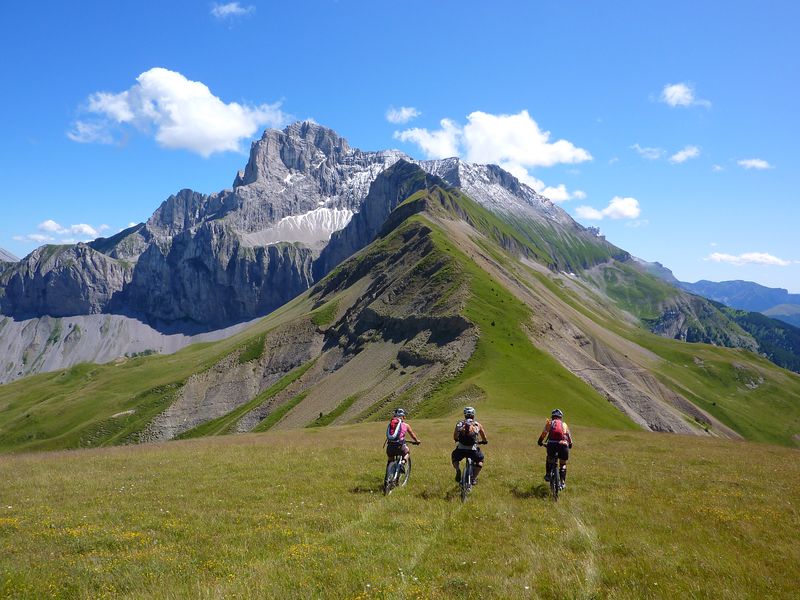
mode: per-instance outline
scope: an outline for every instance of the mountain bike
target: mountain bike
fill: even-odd
[[[549,471],[549,480],[551,496],[553,501],[557,501],[560,490],[562,489],[559,462],[556,458]]]
[[[549,469],[548,474],[551,496],[553,501],[557,501],[559,493],[563,488],[564,486],[561,479],[560,460],[557,455],[554,460]]]
[[[465,467],[461,475],[460,485],[461,493],[461,499],[462,503],[465,502],[473,486],[473,462],[471,458],[467,456]],[[482,445],[487,443],[486,441],[480,441],[476,443]]]
[[[407,460],[404,460],[402,453],[392,456],[391,461],[387,464],[383,488],[384,495],[388,495],[397,487],[401,487],[406,485],[409,479],[411,471],[411,459],[410,454]],[[419,445],[419,442],[407,440],[405,444]],[[402,451],[402,445],[397,447]]]

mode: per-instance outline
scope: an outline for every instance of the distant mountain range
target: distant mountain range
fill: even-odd
[[[543,415],[557,405],[568,411],[574,424],[636,426],[656,431],[757,439],[795,446],[800,407],[800,377],[778,366],[800,371],[800,330],[757,313],[737,311],[668,282],[499,167],[458,160],[416,161],[396,151],[365,152],[350,147],[340,135],[313,122],[265,132],[252,146],[247,167],[235,176],[233,188],[209,195],[185,189],[165,200],[148,221],[109,237],[74,245],[40,247],[19,262],[0,265],[0,450],[39,449],[138,442],[379,419],[401,404],[414,415],[443,416],[468,403]]]
[[[721,303],[729,307],[745,311],[759,312],[772,318],[778,319],[800,328],[800,294],[790,294],[785,288],[769,288],[753,282],[738,280],[716,282],[701,280],[694,283],[684,282],[677,280],[671,270],[656,262],[649,263],[644,261],[640,261],[647,271],[670,283],[688,291]]]

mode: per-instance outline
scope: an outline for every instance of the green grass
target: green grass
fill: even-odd
[[[260,358],[264,350],[265,334],[261,334],[248,341],[241,350],[238,359],[239,364],[246,364],[246,363]]]
[[[319,327],[330,324],[333,320],[338,310],[338,301],[333,299],[311,313],[311,319],[314,324]]]
[[[333,410],[326,414],[323,414],[306,427],[324,427],[329,425],[335,421],[340,416],[357,400],[358,395],[351,395],[343,401]]]
[[[265,432],[272,428],[275,425],[307,396],[307,392],[298,394],[286,402],[277,407],[252,430],[254,432]]]
[[[253,399],[220,417],[206,422],[178,436],[181,440],[207,436],[233,433],[237,422],[248,413],[279,393],[299,378],[314,364],[316,360],[311,360],[289,372],[275,383],[257,395]]]
[[[437,416],[450,411],[457,405],[476,399],[480,410],[522,411],[531,413],[546,414],[557,405],[567,412],[575,423],[614,428],[635,428],[634,424],[589,386],[564,368],[551,357],[533,346],[525,329],[531,318],[530,310],[502,286],[450,243],[441,231],[434,229],[433,234],[437,249],[448,254],[456,260],[469,282],[470,297],[464,313],[481,331],[476,350],[463,371],[453,380],[442,385],[417,411],[420,416]]]
[[[486,467],[465,506],[459,501],[449,462],[451,421],[412,421],[424,444],[412,450],[414,468],[409,485],[384,498],[379,492],[386,459],[380,447],[384,424],[309,429],[67,453],[43,453],[0,457],[0,479],[4,482],[0,518],[0,597],[19,598],[551,598],[795,598],[800,574],[800,547],[795,536],[800,526],[800,462],[797,451],[771,446],[631,431],[617,432],[572,426],[576,441],[570,460],[568,485],[557,505],[547,498],[542,478],[544,455],[530,437],[544,415],[520,415],[483,419],[491,443],[486,448]]]
[[[257,346],[251,340],[293,315],[299,316],[307,312],[308,299],[299,298],[247,330],[220,342],[195,344],[174,354],[142,356],[100,365],[82,364],[60,371],[41,374],[0,386],[0,452],[73,448],[89,445],[96,446],[136,440],[137,434],[148,425],[153,416],[168,405],[175,390],[193,374],[201,373],[231,353],[240,351],[243,345]]]

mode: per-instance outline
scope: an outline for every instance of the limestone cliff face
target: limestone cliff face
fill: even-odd
[[[158,322],[188,322],[214,328],[268,313],[308,288],[312,281],[312,253],[309,249],[286,243],[254,248],[244,245],[240,235],[223,221],[210,221],[160,243],[153,244],[139,257],[131,281],[112,308],[116,312],[128,311]]]
[[[48,315],[56,317],[105,312],[114,296],[122,291],[131,279],[132,271],[130,267],[95,250],[83,243],[72,246],[42,246],[0,276],[0,313],[21,318]]]

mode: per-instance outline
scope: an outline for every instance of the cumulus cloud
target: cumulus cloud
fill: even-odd
[[[214,3],[211,9],[211,13],[215,18],[223,20],[238,17],[246,16],[255,12],[255,6],[243,6],[238,2],[229,2],[231,3],[221,4]]]
[[[669,159],[669,161],[675,164],[679,164],[685,162],[690,159],[698,157],[700,154],[700,150],[697,146],[693,146],[689,145],[684,148],[673,155]]]
[[[738,160],[737,163],[740,167],[750,170],[750,169],[763,170],[775,168],[765,160],[758,158],[753,158],[751,159],[746,159]]]
[[[397,124],[404,124],[421,115],[420,111],[413,107],[407,107],[403,106],[398,108],[390,107],[386,112],[386,118],[390,123]]]
[[[681,107],[698,106],[711,107],[710,101],[697,98],[693,86],[686,83],[677,83],[675,84],[666,84],[662,90],[660,97],[661,101],[672,107]]]
[[[538,167],[548,167],[558,164],[573,164],[593,160],[589,152],[564,139],[551,140],[551,132],[542,130],[526,109],[516,114],[493,114],[477,111],[467,114],[467,123],[463,126],[450,119],[441,119],[439,129],[431,131],[424,128],[414,128],[395,132],[394,137],[400,141],[415,143],[428,158],[461,157],[470,162],[485,164],[497,164],[540,193],[555,201],[563,201],[573,197],[562,183],[552,188],[531,175],[529,170]]]
[[[40,222],[37,228],[38,233],[32,233],[24,235],[17,235],[12,238],[17,241],[38,243],[39,244],[50,243],[58,243],[63,244],[74,243],[78,241],[88,241],[98,238],[101,233],[110,229],[109,225],[105,224],[95,227],[85,223],[80,223],[67,226],[63,226],[51,219]]]
[[[759,252],[752,252],[736,255],[714,252],[704,259],[706,260],[730,264],[736,266],[740,266],[752,264],[757,265],[788,266],[792,264],[792,261],[782,259],[767,253]]]
[[[259,128],[266,126],[278,127],[284,125],[290,118],[280,110],[280,104],[245,105],[234,102],[226,103],[212,94],[205,84],[187,79],[180,73],[162,68],[153,68],[137,76],[137,83],[127,90],[119,93],[99,92],[89,96],[86,112],[96,115],[93,120],[83,119],[75,122],[67,136],[74,141],[84,143],[110,143],[117,128],[130,126],[146,133],[152,133],[161,147],[188,150],[206,157],[216,152],[239,151],[241,140],[252,137]]]
[[[623,219],[637,219],[641,213],[638,200],[631,197],[624,197],[614,196],[606,208],[599,210],[589,206],[581,206],[576,208],[576,213],[579,218],[590,220],[600,220],[607,218],[616,220]]]
[[[635,150],[638,154],[645,158],[649,160],[655,160],[659,159],[663,156],[665,152],[663,149],[655,147],[643,147],[636,143],[629,147]]]

